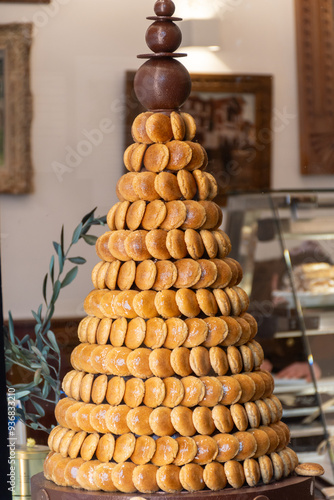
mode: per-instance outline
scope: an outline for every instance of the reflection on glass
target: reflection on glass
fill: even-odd
[[[4,52],[0,50],[0,169],[4,164],[4,148],[5,150],[4,143],[5,113],[4,90]]]

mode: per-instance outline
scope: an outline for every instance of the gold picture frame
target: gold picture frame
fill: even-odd
[[[203,74],[191,74],[192,87],[191,95],[180,110],[189,113],[195,118],[197,125],[197,133],[194,140],[202,144],[208,153],[209,161],[207,171],[213,173],[218,183],[218,192],[217,203],[225,204],[227,195],[236,192],[251,192],[266,191],[270,189],[271,173],[271,150],[272,136],[271,127],[272,105],[272,77],[268,75]],[[134,119],[143,109],[137,100],[133,90],[133,83],[135,72],[127,72],[126,79],[126,98],[127,108],[125,146],[130,145],[133,141],[131,134],[131,126]]]
[[[30,138],[32,117],[32,98],[30,88],[30,71],[29,64],[33,25],[29,23],[0,24],[0,157],[0,193],[20,194],[32,192],[32,167]]]

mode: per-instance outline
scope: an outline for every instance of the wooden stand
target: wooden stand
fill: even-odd
[[[43,473],[32,476],[31,485],[31,494],[32,500],[130,500],[134,497],[137,497],[148,500],[253,500],[294,500],[298,499],[309,500],[314,500],[314,485],[313,478],[305,477],[291,477],[287,479],[267,485],[253,488],[245,487],[238,490],[227,488],[217,492],[205,490],[193,493],[183,492],[172,494],[161,492],[153,494],[142,494],[136,493],[128,494],[116,492],[117,493],[92,492],[58,486],[51,482],[45,479]]]

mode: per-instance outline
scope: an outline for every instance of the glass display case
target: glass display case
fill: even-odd
[[[292,432],[292,445],[302,459],[323,464],[326,471],[325,480],[334,485],[333,451],[334,447],[334,191],[324,190],[320,191],[284,191],[256,194],[236,194],[229,197],[225,217],[225,229],[232,242],[232,257],[240,261],[244,271],[242,286],[250,296],[250,312],[256,317],[259,327],[258,338],[264,349],[266,358],[265,367],[271,371],[275,378],[275,391],[283,403],[285,420]]]

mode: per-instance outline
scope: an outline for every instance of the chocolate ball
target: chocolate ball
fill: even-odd
[[[182,39],[182,34],[180,29],[175,23],[168,21],[156,21],[149,27],[146,33],[146,42],[148,46],[152,51],[156,53],[161,52],[174,52],[180,46]]]
[[[155,3],[154,10],[154,11],[157,16],[171,16],[174,14],[175,10],[175,4],[170,0],[159,0]]]
[[[181,63],[174,59],[169,57],[155,57],[145,62],[137,71],[134,82],[134,89],[138,99],[145,108],[152,111],[179,109],[188,98],[191,90],[191,79],[188,71]]]

